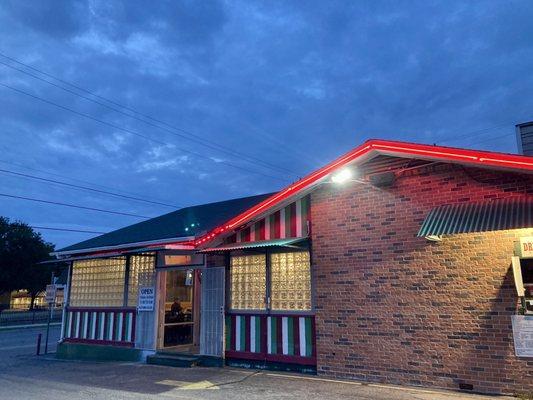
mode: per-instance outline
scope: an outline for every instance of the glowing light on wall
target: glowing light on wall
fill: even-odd
[[[353,175],[351,170],[347,168],[344,168],[338,172],[333,175],[331,179],[333,183],[340,184],[341,184],[349,180]]]

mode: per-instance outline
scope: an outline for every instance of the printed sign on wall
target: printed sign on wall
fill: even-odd
[[[518,254],[517,255],[522,258],[533,258],[533,237],[521,237],[518,242],[517,245],[517,250]]]
[[[55,284],[50,284],[46,286],[46,293],[45,300],[48,304],[52,304],[55,303],[56,298],[56,294],[57,288]]]
[[[146,286],[144,287],[139,287],[138,296],[138,311],[154,311],[155,295],[155,288],[151,286]]]
[[[513,338],[514,338],[515,353],[517,357],[533,357],[533,316],[513,315],[512,318]]]

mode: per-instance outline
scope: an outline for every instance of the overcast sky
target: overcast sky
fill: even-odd
[[[222,1],[0,1],[0,170],[0,193],[153,217],[174,210],[170,207],[71,188],[6,172],[15,172],[169,204],[178,207],[274,191],[372,137],[510,152],[516,152],[514,124],[533,119],[533,1],[286,1],[282,2]],[[142,219],[0,196],[0,214],[36,226],[107,232]],[[88,234],[41,230],[45,239],[62,246],[92,237]]]

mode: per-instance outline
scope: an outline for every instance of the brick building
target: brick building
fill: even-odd
[[[222,361],[228,364],[263,368],[296,369],[330,377],[501,393],[514,393],[533,390],[533,300],[533,161],[532,157],[385,141],[369,141],[279,192],[273,194],[195,207],[127,228],[127,236],[119,231],[58,251],[58,257],[71,263],[71,294],[67,298],[60,355],[105,353],[102,348],[122,348],[150,362],[179,365]],[[105,297],[93,291],[108,271],[114,271],[114,285],[105,285]],[[141,307],[141,291],[152,288],[152,309]]]
[[[533,359],[520,359],[515,356],[510,317],[517,312],[518,300],[510,266],[514,243],[520,236],[533,236],[533,229],[504,230],[446,235],[439,241],[430,241],[416,235],[430,210],[443,204],[458,204],[510,198],[520,198],[533,192],[533,176],[470,168],[449,164],[437,164],[401,173],[401,167],[396,170],[399,176],[391,186],[380,188],[372,185],[355,183],[340,188],[324,187],[313,193],[311,204],[313,264],[315,283],[318,360],[318,373],[334,377],[362,379],[372,381],[453,388],[472,388],[477,391],[510,392],[533,387]]]

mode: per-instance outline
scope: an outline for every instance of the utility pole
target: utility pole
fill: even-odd
[[[56,292],[56,287],[54,281],[54,274],[52,271],[51,276],[51,284],[47,286],[46,294],[46,298],[49,308],[47,326],[45,340],[45,347],[44,354],[46,355],[48,351],[49,332],[52,314],[53,308],[55,302]]]

